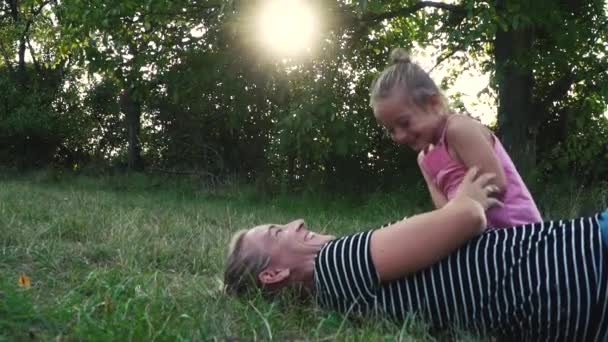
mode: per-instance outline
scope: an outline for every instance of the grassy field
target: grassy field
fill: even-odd
[[[384,321],[357,321],[284,299],[273,303],[258,299],[244,301],[225,296],[220,290],[225,247],[233,231],[262,223],[282,222],[303,217],[312,229],[340,234],[362,230],[428,208],[428,196],[421,185],[394,195],[375,194],[359,198],[309,194],[297,194],[276,196],[262,195],[233,185],[219,189],[207,189],[192,181],[159,179],[139,176],[106,178],[64,177],[58,179],[47,173],[0,179],[0,340],[100,340],[220,340],[435,340],[439,337],[415,319],[399,325]],[[545,193],[539,201],[546,216],[569,216],[606,206],[604,189],[589,191],[562,189]],[[20,287],[17,280],[22,273],[31,278],[31,287]],[[470,336],[456,334],[454,340],[478,340]]]

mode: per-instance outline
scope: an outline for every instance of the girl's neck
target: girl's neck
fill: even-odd
[[[447,127],[448,121],[451,116],[454,113],[451,112],[447,113],[438,114],[438,123],[437,128],[435,131],[435,135],[433,138],[433,144],[437,145],[440,141]]]

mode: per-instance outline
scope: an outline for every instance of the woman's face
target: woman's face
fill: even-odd
[[[301,257],[317,253],[320,247],[329,240],[333,238],[332,236],[315,233],[308,230],[303,220],[299,219],[283,225],[275,224],[262,225],[253,228],[245,234],[244,249],[254,249],[258,251],[263,251],[269,255],[271,259],[271,264],[276,267],[297,268],[304,259]],[[245,253],[250,252],[246,250]]]

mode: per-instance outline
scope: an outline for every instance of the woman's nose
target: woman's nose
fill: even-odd
[[[292,222],[293,227],[295,227],[296,231],[300,230],[304,225],[304,220],[302,219],[297,219]]]

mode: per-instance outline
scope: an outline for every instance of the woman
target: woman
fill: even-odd
[[[387,315],[401,321],[408,314],[420,315],[437,327],[459,326],[481,332],[531,340],[590,341],[608,341],[608,212],[589,217],[566,221],[553,221],[484,232],[485,210],[499,203],[489,195],[496,190],[490,183],[492,176],[485,175],[477,176],[473,169],[466,176],[455,197],[442,208],[372,230],[339,238],[310,232],[300,219],[285,225],[263,225],[236,234],[231,244],[225,275],[225,284],[229,292],[242,294],[257,288],[271,294],[286,287],[305,289],[323,307],[347,313]],[[468,232],[465,239],[461,234],[462,230]]]

